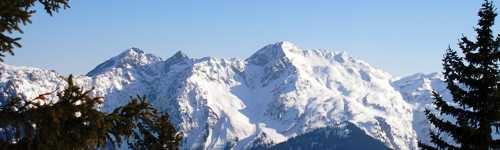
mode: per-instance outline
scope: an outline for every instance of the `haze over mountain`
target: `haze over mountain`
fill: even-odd
[[[137,48],[131,48],[99,65],[87,74],[76,77],[76,83],[88,89],[94,88],[92,95],[105,97],[102,111],[109,111],[128,102],[130,96],[145,95],[155,107],[170,114],[172,120],[185,136],[182,146],[186,149],[223,149],[227,148],[242,149],[250,149],[258,147],[269,147],[295,137],[347,123],[354,126],[345,129],[363,132],[360,139],[374,139],[392,149],[416,149],[418,138],[427,143],[428,125],[423,114],[424,108],[429,108],[431,103],[430,90],[435,89],[443,93],[447,92],[441,78],[436,74],[427,75],[419,74],[398,79],[387,73],[349,55],[344,52],[338,53],[321,50],[304,50],[289,42],[277,42],[263,47],[247,59],[223,59],[210,57],[191,58],[180,51],[166,60],[144,52]],[[3,63],[0,66],[0,103],[4,103],[11,96],[20,96],[31,100],[40,94],[51,93],[54,98],[55,91],[63,90],[66,84],[63,76],[54,71],[36,68],[11,66]]]

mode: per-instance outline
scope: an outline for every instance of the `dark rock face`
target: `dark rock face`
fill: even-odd
[[[282,150],[369,150],[385,150],[389,149],[385,144],[369,136],[363,131],[352,123],[347,123],[346,127],[332,127],[320,128],[305,134],[292,138],[285,142],[269,147],[262,146],[257,149]]]

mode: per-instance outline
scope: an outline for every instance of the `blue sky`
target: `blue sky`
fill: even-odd
[[[395,0],[365,1],[357,0],[344,1],[324,0],[301,1],[297,0],[254,0],[250,1],[218,0],[205,1],[187,0],[178,1],[156,0],[70,0],[71,9],[64,10],[52,17],[41,13],[36,14],[32,19],[33,23],[25,27],[22,41],[23,47],[16,50],[16,56],[8,56],[6,60],[8,64],[33,66],[56,70],[65,74],[84,74],[100,63],[130,47],[137,47],[161,57],[166,58],[180,49],[192,57],[202,57],[206,56],[246,58],[264,45],[284,40],[293,42],[303,49],[327,49],[335,51],[344,51],[373,65],[397,76],[407,75],[418,72],[436,72],[441,70],[441,58],[447,45],[455,46],[462,33],[473,38],[473,26],[478,22],[477,12],[482,1],[478,0],[438,0],[421,0],[417,1]],[[498,24],[494,29],[498,33]]]

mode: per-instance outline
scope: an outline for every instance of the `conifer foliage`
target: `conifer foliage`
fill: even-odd
[[[6,53],[14,54],[12,50],[16,47],[21,47],[19,40],[22,38],[9,36],[9,34],[17,32],[19,33],[23,33],[20,26],[25,25],[31,22],[30,18],[35,12],[34,7],[37,2],[43,5],[44,10],[50,15],[52,15],[57,12],[62,8],[69,8],[68,4],[69,0],[0,0],[0,61],[2,61],[2,57],[4,57]]]
[[[470,40],[464,36],[459,40],[459,47],[462,51],[461,55],[455,50],[448,48],[443,60],[443,72],[448,89],[450,90],[453,98],[453,103],[447,103],[438,93],[434,92],[434,103],[439,113],[432,112],[428,109],[426,112],[428,120],[436,128],[431,131],[431,141],[433,145],[427,145],[421,144],[422,148],[427,149],[475,149],[479,150],[496,149],[500,149],[500,139],[493,138],[491,134],[500,134],[500,70],[498,65],[500,60],[500,38],[499,34],[495,39],[492,29],[497,15],[496,10],[491,1],[485,0],[478,14],[480,18],[479,22],[475,29],[477,36],[475,41]],[[449,136],[454,141],[446,140],[445,136]]]
[[[133,149],[177,149],[182,139],[182,134],[178,133],[172,124],[169,123],[168,115],[164,114],[160,114],[148,103],[144,97],[133,98],[127,105],[120,107],[109,113],[105,113],[98,110],[98,108],[102,103],[102,99],[98,97],[93,97],[89,96],[90,90],[83,90],[74,84],[71,75],[68,80],[68,85],[65,90],[57,94],[58,100],[54,102],[51,102],[43,96],[31,101],[27,101],[16,98],[12,100],[0,107],[0,149],[57,149],[88,150],[102,148],[116,148],[125,142]]]

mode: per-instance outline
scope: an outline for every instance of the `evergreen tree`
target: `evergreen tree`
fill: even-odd
[[[95,149],[109,147],[117,147],[126,141],[130,148],[135,149],[178,149],[182,136],[169,121],[168,114],[160,114],[150,105],[144,97],[133,98],[129,104],[118,108],[111,113],[104,113],[97,109],[102,103],[101,98],[88,96],[90,90],[85,91],[75,86],[71,75],[68,80],[68,87],[57,95],[58,100],[54,102],[46,99],[44,94],[33,100],[23,100],[19,98],[14,98],[0,107],[0,149],[73,149]],[[14,54],[13,49],[21,46],[19,37],[12,37],[8,34],[17,33],[23,33],[20,26],[31,23],[30,18],[35,12],[34,8],[36,3],[40,3],[47,14],[52,15],[62,9],[69,8],[69,0],[0,0],[0,62],[6,53]]]
[[[0,0],[0,61],[2,61],[2,57],[4,57],[5,53],[9,53],[13,55],[13,49],[16,47],[21,47],[21,45],[18,41],[22,38],[16,37],[12,37],[7,34],[18,32],[19,33],[24,33],[19,26],[24,25],[31,23],[30,17],[35,13],[34,7],[37,2],[43,5],[44,10],[50,15],[54,15],[54,12],[58,12],[61,8],[69,8],[68,4],[69,0]]]
[[[88,96],[90,90],[86,91],[74,85],[71,75],[68,80],[68,87],[63,91],[57,94],[58,100],[55,102],[50,102],[43,95],[34,100],[28,101],[15,98],[4,105],[0,107],[0,149],[34,149],[47,150],[58,149],[90,150],[109,147],[119,147],[125,140],[132,149],[177,149],[182,138],[181,134],[177,132],[173,125],[169,123],[168,114],[161,115],[148,103],[144,97],[133,98],[127,105],[120,107],[109,113],[105,113],[98,110],[98,108],[102,103],[101,98]]]
[[[494,139],[491,134],[499,134],[500,124],[500,71],[499,66],[500,54],[499,50],[500,44],[500,36],[494,37],[492,29],[497,14],[491,1],[485,0],[478,14],[480,18],[479,22],[475,29],[477,35],[476,41],[472,41],[463,35],[459,42],[459,47],[462,51],[463,55],[461,55],[454,50],[448,48],[443,60],[444,75],[447,86],[451,93],[453,98],[453,103],[448,103],[437,93],[433,91],[434,104],[439,112],[438,114],[434,113],[428,110],[426,112],[427,117],[431,124],[435,127],[435,131],[431,130],[431,141],[434,145],[427,145],[421,144],[422,148],[427,149],[475,149],[479,150],[496,149],[500,149],[500,139]],[[442,136],[448,136],[454,141],[447,141]]]

